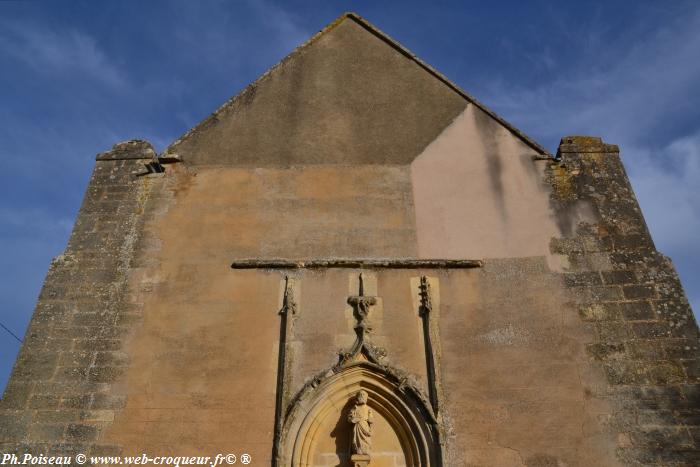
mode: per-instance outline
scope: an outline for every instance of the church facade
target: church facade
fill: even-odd
[[[360,17],[349,12],[331,24],[158,155],[146,141],[127,141],[99,155],[67,249],[52,262],[26,337],[0,405],[0,453],[57,455],[176,456],[248,455],[252,465],[387,467],[700,465],[700,342],[697,326],[671,261],[656,250],[614,145],[589,136],[565,136],[554,156]]]

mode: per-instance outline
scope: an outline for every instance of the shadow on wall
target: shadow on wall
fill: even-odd
[[[341,410],[339,418],[335,426],[330,435],[335,441],[336,451],[339,461],[339,463],[333,467],[347,467],[351,466],[350,457],[351,453],[350,452],[351,425],[348,421],[350,411],[354,404],[354,399],[349,399]]]

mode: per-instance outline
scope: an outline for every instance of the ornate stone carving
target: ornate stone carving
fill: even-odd
[[[367,320],[370,311],[370,307],[376,304],[376,297],[364,295],[364,279],[362,273],[359,274],[359,291],[357,296],[350,296],[347,301],[353,308],[353,313],[358,323],[356,329],[360,329],[362,332],[362,336],[364,339],[364,334],[371,332],[371,328],[368,318]]]
[[[379,301],[378,297],[365,295],[365,279],[360,273],[358,294],[348,297],[347,302],[352,308],[356,323],[354,327],[356,334],[355,342],[349,350],[340,352],[339,361],[331,367],[324,370],[308,381],[289,403],[281,420],[282,426],[275,440],[273,465],[295,467],[313,465],[315,439],[322,434],[318,429],[323,420],[338,409],[337,400],[350,401],[350,411],[339,421],[344,424],[352,424],[352,434],[346,433],[349,442],[350,467],[366,467],[370,464],[372,439],[372,417],[386,420],[401,444],[407,466],[442,467],[444,463],[443,456],[443,434],[429,397],[423,393],[419,383],[404,371],[398,370],[384,361],[385,351],[371,344],[371,315],[373,308]],[[420,303],[427,310],[421,310],[421,316],[429,317],[432,305],[428,296]],[[369,399],[372,403],[372,410],[367,403]],[[422,284],[428,285],[427,277]],[[375,445],[379,442],[375,435]]]
[[[420,306],[419,313],[421,317],[422,317],[428,314],[432,311],[432,300],[430,286],[426,276],[421,276],[420,281],[419,291],[420,297]]]
[[[286,405],[286,398],[288,382],[288,373],[287,369],[289,352],[288,343],[291,334],[292,320],[297,311],[297,305],[294,298],[293,284],[289,277],[285,276],[284,294],[281,309],[279,310],[280,320],[277,379],[275,406],[275,419],[273,453],[273,465],[279,465],[278,453],[279,441],[284,422],[284,413]]]
[[[296,314],[297,307],[296,303],[294,299],[294,294],[289,277],[285,275],[285,291],[284,291],[282,307],[279,312],[280,315],[288,315],[290,312],[292,315]]]
[[[348,364],[362,356],[375,363],[385,356],[385,351],[372,345],[369,341],[369,335],[372,331],[372,327],[369,318],[371,307],[377,303],[377,297],[364,295],[364,279],[362,273],[359,274],[359,288],[358,295],[348,297],[347,301],[353,308],[353,314],[357,322],[355,330],[357,336],[353,347],[347,352],[340,353],[340,364],[344,365]]]
[[[432,341],[432,330],[431,315],[433,308],[430,284],[426,276],[420,276],[419,293],[420,297],[419,316],[422,318],[424,343],[426,359],[426,366],[430,401],[435,415],[439,416],[440,406],[438,391],[438,379],[439,381],[438,370],[435,360],[435,353]]]
[[[355,396],[355,404],[350,411],[348,416],[348,420],[353,426],[351,442],[351,460],[355,467],[363,467],[369,464],[370,458],[373,417],[373,413],[367,404],[368,400],[368,393],[363,390],[359,390]]]

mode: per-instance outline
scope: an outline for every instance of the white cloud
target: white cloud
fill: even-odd
[[[598,44],[593,50],[587,44],[597,37],[603,36],[603,30],[579,38],[581,55],[567,67],[557,63],[558,76],[531,90],[502,82],[488,83],[481,93],[482,99],[536,138],[551,144],[564,135],[576,134],[599,135],[608,143],[618,144],[632,183],[658,249],[676,260],[696,314],[700,312],[700,280],[696,279],[700,270],[700,243],[697,236],[700,228],[700,120],[692,127],[675,128],[673,123],[693,121],[700,113],[700,6],[667,22],[665,26],[642,34],[643,28],[630,28],[629,36],[621,38],[619,43]]]
[[[114,87],[122,86],[125,82],[125,74],[109,60],[93,38],[81,32],[73,30],[55,31],[44,25],[27,22],[0,21],[0,53],[7,55],[43,74],[66,73],[74,74],[82,73],[97,81]]]
[[[557,64],[553,79],[544,82],[538,87],[528,89],[501,82],[491,82],[484,87],[482,100],[489,103],[534,134],[548,138],[560,135],[562,127],[571,134],[601,134],[611,142],[630,144],[644,136],[660,124],[660,120],[690,109],[700,80],[700,7],[695,13],[676,19],[675,23],[647,35],[635,30],[635,36],[618,44],[613,43],[600,45],[596,53],[586,52],[587,46],[581,45],[581,58],[568,68]],[[591,42],[591,38],[581,37],[580,41]]]
[[[636,189],[636,193],[645,215],[650,220],[654,236],[658,238],[661,247],[670,251],[699,250],[696,245],[700,229],[700,158],[700,132],[694,135],[677,139],[660,150],[653,152],[643,148],[638,149],[630,148],[630,152],[635,155],[634,162],[629,164],[630,177]]]

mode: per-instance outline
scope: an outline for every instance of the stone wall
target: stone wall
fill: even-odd
[[[149,195],[150,181],[145,165],[156,156],[150,144],[138,140],[115,146],[111,152],[100,153],[66,251],[52,262],[20,352],[0,405],[0,451],[9,452],[59,455],[66,453],[110,452],[117,448],[101,445],[99,439],[102,428],[114,420],[115,413],[125,405],[125,397],[116,393],[113,387],[129,358],[121,351],[125,336],[141,319],[141,313],[132,309],[125,301],[127,280],[142,224],[144,208]]]
[[[164,174],[148,174],[154,152],[146,142],[130,142],[100,155],[66,253],[53,262],[0,410],[2,451],[46,453],[199,454],[247,450],[259,463],[269,463],[272,456],[282,299],[287,271],[278,267],[230,271],[230,262],[240,257],[313,256],[381,257],[387,251],[400,258],[416,253],[409,167],[256,169],[194,168],[181,164],[166,165]],[[478,268],[320,268],[293,270],[297,307],[289,337],[285,403],[338,361],[338,352],[352,345],[355,320],[346,300],[358,286],[358,273],[365,271],[367,293],[380,297],[372,312],[372,342],[387,352],[385,364],[401,370],[426,398],[430,391],[419,307],[418,278],[430,276],[434,289],[435,347],[446,465],[484,466],[615,465],[695,465],[698,458],[698,331],[671,263],[655,250],[614,147],[593,138],[564,138],[557,160],[532,161],[547,166],[537,184],[549,185],[552,216],[562,233],[551,238],[549,255],[485,260]],[[347,434],[340,411],[323,422],[332,430],[319,440],[318,462],[332,464],[344,458],[332,436]],[[378,461],[401,465],[401,453],[386,452]],[[353,214],[363,203],[372,205],[357,223]],[[307,236],[320,227],[334,233],[326,238]],[[329,183],[335,176],[356,181],[343,185]],[[277,199],[287,207],[277,212]]]
[[[698,465],[700,461],[700,344],[697,325],[671,261],[656,250],[619,157],[617,146],[602,143],[599,137],[568,137],[562,139],[558,154],[559,162],[550,164],[549,177],[553,187],[552,203],[563,218],[572,206],[583,201],[594,207],[600,220],[594,223],[580,225],[573,237],[551,240],[552,253],[564,255],[569,264],[563,278],[578,307],[582,325],[595,329],[595,338],[586,346],[590,357],[602,367],[608,384],[598,389],[596,396],[610,401],[616,410],[599,422],[617,438],[619,458],[628,465]]]
[[[377,441],[373,467],[399,467],[420,454],[407,451],[417,438],[429,439],[431,466],[548,466],[699,465],[700,386],[698,329],[671,262],[655,249],[615,147],[590,137],[564,137],[555,159],[377,30],[353,15],[344,16],[167,149],[160,160],[146,141],[126,142],[99,156],[67,250],[52,263],[0,409],[0,451],[5,452],[176,455],[252,454],[255,465],[269,464],[301,430],[301,416],[315,414],[303,457],[323,466],[347,465],[347,406],[354,392],[375,377],[371,401],[379,416]],[[373,325],[352,376],[342,364],[358,336],[359,314],[347,297],[359,294],[360,272],[365,293],[376,297],[368,316]],[[409,406],[405,419],[418,418],[421,432],[413,437],[379,398]],[[429,325],[418,286],[427,282],[433,293]],[[293,289],[296,310],[287,317],[284,295]],[[331,402],[315,404],[314,394],[332,394]],[[466,261],[458,263],[420,261],[443,258]]]

